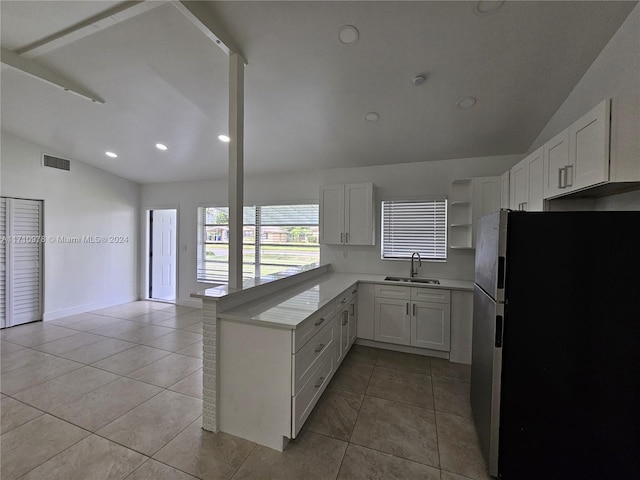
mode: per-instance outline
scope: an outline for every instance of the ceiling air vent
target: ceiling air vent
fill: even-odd
[[[43,166],[68,171],[70,171],[70,161],[65,159],[60,158],[45,154],[43,154]]]

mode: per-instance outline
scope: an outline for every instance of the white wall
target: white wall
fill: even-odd
[[[71,172],[42,167],[42,152],[57,155],[50,150],[3,131],[1,135],[1,194],[5,196],[44,200],[44,237],[121,236],[127,237],[126,243],[64,243],[52,240],[44,243],[44,320],[52,319],[138,299],[137,287],[138,263],[137,259],[138,241],[139,185],[79,161],[71,160]]]
[[[615,117],[619,102],[638,102],[640,97],[640,5],[637,5],[616,33],[608,43],[531,146],[529,152],[534,150],[575,121],[605,98],[613,98],[612,115]],[[640,210],[640,196],[632,194],[623,194],[623,198],[619,201],[612,197],[595,202],[595,210],[620,208]],[[637,159],[640,154],[639,133],[637,129],[625,138],[625,142],[633,142],[632,146],[626,145]],[[612,138],[612,143],[617,139]]]
[[[498,175],[512,166],[520,159],[521,155],[462,159],[356,168],[321,170],[245,178],[245,205],[318,202],[320,184],[372,182],[376,185],[376,204],[382,199],[424,195],[448,195],[452,179],[482,176]],[[227,180],[204,181],[141,185],[141,202],[143,210],[155,208],[179,208],[178,303],[198,305],[198,301],[190,299],[190,293],[208,288],[208,284],[196,283],[196,211],[198,206],[208,205],[227,206]],[[332,263],[336,271],[367,273],[406,274],[409,268],[407,262],[380,260],[379,237],[375,247],[350,247],[321,246],[321,263]],[[449,250],[449,257],[446,263],[423,262],[422,275],[472,280],[474,251]],[[348,259],[342,258],[346,250]]]

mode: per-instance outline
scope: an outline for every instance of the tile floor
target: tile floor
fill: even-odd
[[[106,480],[271,479],[278,480],[315,479],[448,480],[487,479],[470,415],[469,396],[469,367],[435,359],[354,345],[296,440],[281,453],[223,433],[216,435],[201,430],[202,388],[202,323],[200,310],[166,304],[142,301],[51,321],[14,327],[0,331],[1,374],[0,381],[1,438],[0,477],[4,480],[25,479]]]

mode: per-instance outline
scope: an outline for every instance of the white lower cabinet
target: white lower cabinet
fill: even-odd
[[[376,286],[374,317],[374,340],[382,342],[426,348],[444,351],[450,351],[450,290],[415,287],[389,286]]]

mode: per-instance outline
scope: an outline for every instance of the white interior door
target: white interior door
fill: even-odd
[[[0,249],[1,264],[0,271],[0,305],[0,326],[7,327],[30,322],[42,319],[42,201],[7,198],[3,198],[2,202],[0,227],[3,245]]]
[[[174,208],[164,210],[154,210],[150,212],[151,226],[151,249],[150,253],[151,259],[150,292],[150,298],[168,301],[175,301],[176,297],[176,244],[177,212]]]

